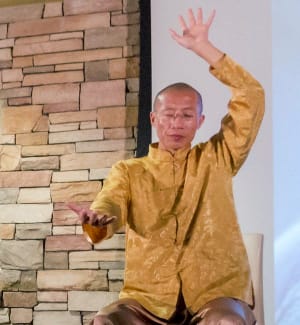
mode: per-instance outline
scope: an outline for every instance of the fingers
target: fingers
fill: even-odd
[[[196,24],[196,20],[192,9],[190,8],[188,11],[188,15],[190,26],[192,26]]]
[[[203,19],[203,15],[202,8],[199,8],[197,12],[197,24],[202,24]]]
[[[183,32],[188,29],[188,26],[187,26],[183,17],[183,16],[180,15],[179,18],[179,23],[181,28]]]
[[[78,215],[78,218],[81,224],[89,224],[95,226],[105,226],[109,224],[115,220],[117,218],[114,216],[109,216],[105,214],[104,215],[100,215],[95,211],[85,208],[73,203],[67,203],[66,205],[73,211]]]
[[[68,207],[73,211],[78,214],[81,212],[82,208],[82,207],[73,203],[67,203],[66,206]]]
[[[208,19],[206,23],[206,24],[209,28],[212,23],[214,19],[216,12],[216,10],[213,10]]]

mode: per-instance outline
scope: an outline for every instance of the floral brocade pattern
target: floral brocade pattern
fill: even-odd
[[[228,106],[228,114],[223,118],[220,131],[207,142],[199,144],[194,147],[178,150],[173,156],[169,152],[158,149],[157,144],[151,144],[148,156],[119,162],[113,168],[101,191],[92,205],[92,209],[118,216],[117,222],[108,228],[106,238],[110,236],[122,225],[126,224],[126,264],[124,285],[120,298],[134,298],[147,309],[159,317],[167,319],[174,313],[179,292],[182,291],[186,305],[191,313],[195,312],[208,301],[223,296],[238,298],[252,305],[253,301],[250,269],[235,210],[232,189],[232,178],[243,164],[256,137],[264,112],[264,91],[258,82],[246,71],[225,55],[215,68],[210,70],[212,74],[231,89],[232,96]]]

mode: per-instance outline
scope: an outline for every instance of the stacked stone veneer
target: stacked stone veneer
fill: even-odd
[[[66,0],[61,1],[1,8],[0,13],[0,236],[0,324],[25,324],[44,325],[87,324],[98,309],[116,299],[122,284],[124,263],[124,234],[120,232],[108,241],[92,246],[85,239],[75,214],[66,207],[64,203],[72,201],[88,206],[102,186],[103,182],[113,162],[133,156],[135,152],[139,77],[139,9],[137,0]]]

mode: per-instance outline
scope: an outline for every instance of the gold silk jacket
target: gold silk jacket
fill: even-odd
[[[126,225],[126,261],[124,287],[120,294],[120,298],[134,298],[153,314],[165,319],[170,318],[176,309],[176,303],[181,289],[187,307],[191,314],[196,312],[207,302],[218,297],[232,297],[240,299],[252,306],[253,302],[251,278],[247,255],[237,219],[233,200],[232,179],[245,160],[257,134],[264,112],[264,92],[260,84],[246,71],[226,55],[209,71],[219,80],[230,87],[232,94],[228,107],[228,113],[222,120],[220,131],[208,141],[186,149],[179,150],[173,155],[166,151],[158,149],[157,144],[151,144],[148,156],[121,161],[114,165],[102,189],[91,206],[93,210],[117,216],[117,221],[107,227],[104,237],[108,238],[123,225]]]

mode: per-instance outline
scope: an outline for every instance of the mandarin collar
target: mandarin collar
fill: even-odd
[[[173,160],[181,161],[186,159],[191,149],[191,146],[176,150],[174,154],[170,153],[169,151],[158,148],[158,143],[153,143],[149,145],[149,152],[148,156],[151,158],[155,160],[166,161],[175,161]]]

